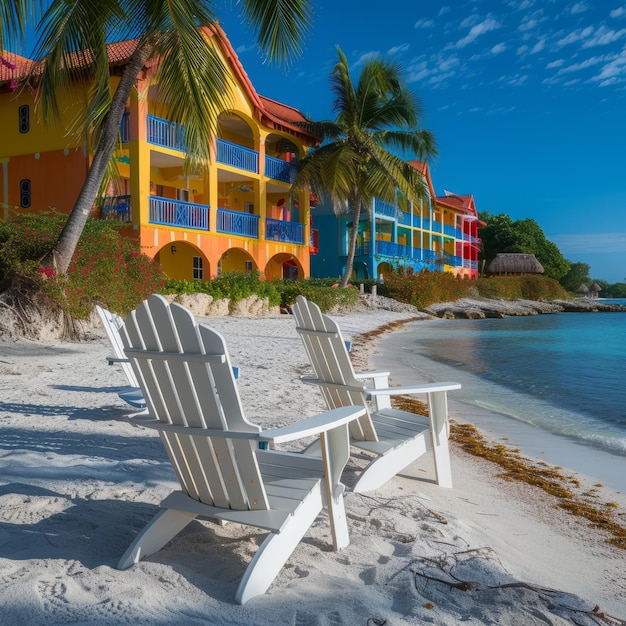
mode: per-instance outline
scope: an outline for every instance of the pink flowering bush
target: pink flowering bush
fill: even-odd
[[[126,314],[149,295],[159,290],[164,282],[165,277],[159,265],[139,251],[138,242],[121,236],[116,225],[109,221],[89,219],[86,225],[66,275],[58,275],[50,267],[42,267],[40,263],[57,239],[67,216],[54,212],[44,214],[18,215],[6,222],[0,222],[0,288],[7,287],[16,274],[28,275],[38,280],[42,288],[64,307],[75,319],[88,316],[96,302],[120,314]]]

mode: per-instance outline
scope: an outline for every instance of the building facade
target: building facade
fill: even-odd
[[[260,270],[267,278],[302,278],[310,275],[311,242],[317,237],[310,229],[309,194],[289,195],[297,161],[317,141],[299,125],[307,120],[297,109],[258,95],[223,31],[217,26],[204,29],[207,45],[216,46],[233,78],[229,109],[218,115],[218,132],[211,147],[212,160],[206,170],[193,177],[184,173],[185,154],[182,127],[168,120],[157,100],[158,85],[153,84],[149,66],[141,73],[126,110],[120,131],[122,144],[114,157],[120,177],[94,211],[95,216],[124,223],[123,234],[138,239],[142,252],[158,261],[168,277],[182,279],[209,279],[230,271]],[[36,107],[33,89],[14,90],[17,81],[33,63],[27,59],[6,53],[0,72],[0,115],[4,129],[0,139],[0,200],[5,220],[13,206],[22,211],[43,211],[52,208],[69,213],[85,179],[90,162],[87,137],[78,138],[65,132],[87,105],[87,84],[84,98],[61,94],[62,121],[45,123]],[[119,79],[120,71],[131,56],[137,42],[127,41],[108,45],[113,89]]]
[[[361,212],[353,272],[353,280],[384,277],[391,269],[402,267],[409,268],[416,272],[423,270],[451,272],[461,277],[478,278],[478,252],[480,245],[478,230],[480,225],[473,197],[446,193],[443,197],[436,197],[428,165],[424,162],[411,160],[411,165],[423,174],[428,196],[419,203],[411,203],[398,195],[393,204],[375,198],[369,210]],[[312,208],[312,223],[319,232],[319,253],[311,259],[311,274],[316,277],[341,276],[345,268],[353,220],[349,206],[344,213],[335,211],[329,202]]]

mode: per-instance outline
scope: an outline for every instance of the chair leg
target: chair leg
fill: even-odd
[[[150,555],[158,551],[174,537],[197,516],[196,514],[173,509],[162,509],[135,538],[118,563],[117,569],[123,570],[128,568]]]
[[[431,427],[432,443],[437,480],[437,484],[442,487],[452,488],[452,478],[450,457],[448,439],[448,427],[449,429],[448,417],[447,396],[446,392],[437,392],[429,395],[429,403],[431,419]]]
[[[259,548],[253,559],[248,566],[239,585],[235,597],[236,601],[242,605],[252,598],[265,593],[292,553],[314,521],[322,509],[321,492],[312,492],[296,511],[284,529],[278,533],[271,532]]]

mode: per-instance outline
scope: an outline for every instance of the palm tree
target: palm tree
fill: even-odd
[[[396,149],[424,160],[436,154],[434,137],[430,132],[419,128],[422,107],[418,99],[406,86],[401,68],[392,62],[384,59],[371,59],[364,64],[357,85],[351,79],[347,59],[338,47],[339,62],[335,66],[331,75],[331,90],[334,96],[333,109],[337,114],[334,121],[313,122],[307,125],[308,129],[322,140],[321,146],[307,154],[301,161],[294,186],[299,189],[308,189],[331,200],[336,213],[345,213],[346,207],[351,209],[353,218],[346,263],[340,286],[345,288],[352,273],[358,233],[359,221],[362,209],[368,210],[375,196],[390,202],[395,202],[396,192],[401,192],[409,201],[418,202],[428,194],[424,177],[413,167],[389,150]]]
[[[58,98],[62,92],[84,94],[84,84],[89,84],[89,102],[86,118],[74,121],[72,129],[90,139],[93,157],[85,182],[55,246],[43,263],[65,273],[99,191],[106,180],[108,168],[119,138],[121,120],[139,73],[157,59],[154,82],[158,84],[159,98],[168,105],[168,118],[185,126],[185,144],[190,157],[186,166],[193,168],[208,162],[211,139],[216,127],[218,113],[227,105],[228,73],[216,50],[206,42],[206,32],[216,20],[213,3],[208,0],[99,0],[53,0],[37,29],[40,35],[35,58],[44,61],[43,72],[38,79],[38,94],[45,120],[51,115],[60,115]],[[283,62],[300,50],[300,43],[309,25],[310,0],[239,0],[244,19],[255,31],[260,48],[272,61]],[[113,37],[117,40],[133,40],[134,49],[124,68],[114,93],[111,86],[107,41]]]

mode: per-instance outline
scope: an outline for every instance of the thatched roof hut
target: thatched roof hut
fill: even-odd
[[[491,261],[487,267],[487,271],[492,274],[540,274],[544,273],[544,268],[536,258],[534,254],[516,253],[498,253],[495,258]]]
[[[576,289],[576,293],[579,293],[586,294],[589,292],[589,288],[586,285],[582,284]]]
[[[590,291],[597,293],[601,291],[602,290],[600,286],[596,283],[594,283],[589,287]]]

